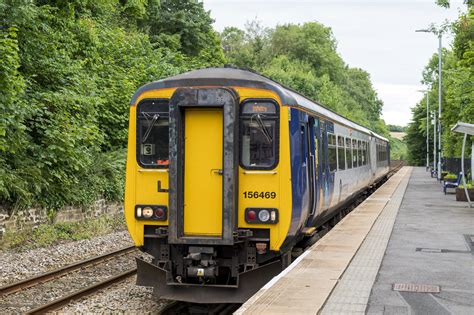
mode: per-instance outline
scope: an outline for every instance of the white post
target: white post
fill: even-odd
[[[462,177],[464,188],[465,194],[470,208],[472,207],[471,202],[468,191],[467,186],[465,173],[464,166],[464,160],[465,146],[467,137],[467,133],[464,134],[462,149],[461,165],[462,171]]]
[[[436,147],[437,145],[437,141],[436,134],[437,136],[436,129],[437,131],[436,116],[436,112],[433,112],[433,132],[434,136],[433,147],[433,170],[437,171],[437,161],[436,163],[437,155]]]
[[[439,83],[438,100],[439,104],[438,113],[438,134],[439,132],[438,139],[439,143],[438,148],[438,153],[439,151],[438,158],[438,178],[440,181],[441,177],[441,157],[442,153],[441,142],[441,124],[442,102],[442,34],[440,30],[438,37],[439,37],[439,46],[438,53],[439,57],[438,68],[438,76]]]
[[[472,143],[471,152],[471,182],[474,183],[474,142]]]
[[[426,170],[429,170],[430,165],[429,164],[429,91],[426,91],[426,108],[427,106],[426,115],[427,115],[426,122],[427,123],[426,128]]]

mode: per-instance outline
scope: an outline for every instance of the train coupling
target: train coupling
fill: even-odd
[[[205,279],[214,279],[218,274],[218,269],[216,266],[217,263],[215,259],[216,257],[215,247],[197,246],[190,246],[188,250],[188,255],[183,258],[187,266],[186,269],[186,277]]]

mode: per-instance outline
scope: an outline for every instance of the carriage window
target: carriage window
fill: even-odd
[[[353,161],[351,145],[351,140],[350,138],[346,138],[346,155],[347,167],[348,169],[352,168],[352,159]]]
[[[242,167],[250,169],[269,169],[274,168],[277,162],[277,143],[278,139],[276,130],[277,122],[276,105],[270,102],[247,102],[242,106],[241,119],[241,152],[240,156]]]
[[[336,136],[333,134],[328,133],[328,151],[329,171],[331,172],[336,171],[337,167],[337,160],[336,141]]]
[[[357,159],[358,155],[357,140],[353,139],[352,142],[352,146],[353,162],[353,166],[355,169],[358,165],[358,163]]]
[[[345,170],[345,160],[346,162],[345,153],[345,144],[344,137],[340,136],[337,137],[338,143],[337,142],[338,158],[338,170]]]
[[[366,150],[365,141],[361,141],[360,143],[361,149],[361,161],[362,159],[361,165],[366,165],[366,158],[365,160],[366,152],[365,154]]]
[[[359,166],[363,166],[363,157],[362,159],[363,153],[362,143],[359,139],[357,144],[358,146],[358,164]]]
[[[163,168],[168,167],[169,161],[169,112],[168,101],[160,100],[146,100],[137,105],[137,156],[138,162],[142,167],[159,168]]]

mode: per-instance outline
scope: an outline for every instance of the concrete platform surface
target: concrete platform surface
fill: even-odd
[[[392,212],[398,209],[412,168],[404,167],[368,198],[336,225],[330,232],[292,263],[289,267],[260,290],[234,314],[317,314],[322,308],[331,293],[341,279],[342,275],[371,230],[382,210],[391,208]],[[370,282],[358,283],[358,290],[366,290],[365,302],[367,300],[379,266],[375,266],[374,275]],[[378,245],[377,250],[382,252],[378,265],[387,245]],[[360,310],[360,303],[354,303],[356,307]]]
[[[370,314],[474,314],[474,256],[471,237],[474,236],[474,209],[469,209],[466,202],[456,202],[453,194],[444,195],[440,183],[430,177],[424,168],[415,168],[412,174],[401,206],[393,230],[377,279],[373,287],[366,312]],[[394,284],[409,284],[439,286],[440,293],[420,293],[393,290]]]

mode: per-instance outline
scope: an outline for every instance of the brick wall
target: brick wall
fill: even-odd
[[[0,206],[0,240],[7,231],[15,231],[34,228],[41,224],[49,222],[48,214],[46,209],[38,208],[18,209],[11,211],[11,214],[5,209]],[[123,203],[111,203],[102,199],[97,201],[92,205],[86,208],[68,206],[61,209],[57,212],[53,220],[55,222],[75,222],[97,217],[106,214],[112,215],[116,214],[123,213]]]

